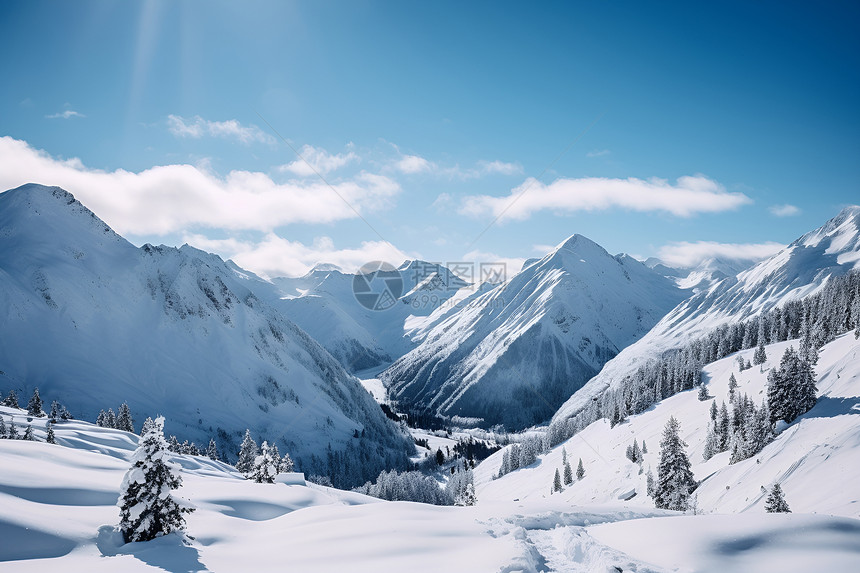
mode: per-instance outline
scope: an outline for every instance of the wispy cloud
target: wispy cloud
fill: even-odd
[[[353,162],[359,161],[358,155],[352,151],[341,154],[331,154],[322,148],[314,147],[310,145],[304,145],[300,151],[301,158],[279,167],[278,169],[283,172],[289,172],[302,177],[312,176],[318,173],[324,175],[330,172],[335,171]]]
[[[234,119],[223,121],[212,121],[204,119],[198,115],[188,119],[175,115],[169,115],[167,119],[168,130],[176,137],[199,139],[205,136],[219,138],[232,139],[246,145],[256,142],[272,145],[276,143],[276,139],[253,124],[244,126],[238,121]]]
[[[184,234],[183,240],[195,247],[219,254],[224,258],[232,259],[240,266],[268,278],[283,276],[300,276],[306,273],[318,263],[334,263],[347,272],[354,272],[369,261],[382,260],[398,267],[405,255],[387,242],[379,241],[362,242],[359,247],[347,248],[337,248],[332,239],[326,236],[316,237],[311,245],[296,241],[290,241],[274,233],[268,233],[258,242],[229,239],[212,239],[200,234]]]
[[[477,162],[471,167],[463,167],[459,165],[447,166],[427,159],[419,155],[407,154],[402,154],[391,164],[394,170],[409,175],[421,173],[426,173],[434,176],[467,181],[494,175],[516,175],[522,173],[522,166],[517,163],[504,162],[499,160],[482,160]],[[394,147],[399,153],[399,149],[395,145]]]
[[[801,210],[797,207],[793,205],[789,204],[785,204],[781,205],[774,205],[768,208],[771,214],[777,217],[787,217],[796,215],[800,214]]]
[[[699,241],[697,242],[675,242],[665,245],[658,250],[658,258],[670,266],[685,268],[692,268],[709,259],[714,258],[736,261],[758,262],[776,253],[786,246],[775,242],[753,243],[723,243],[707,241]]]
[[[599,157],[610,155],[610,150],[606,149],[600,150],[593,150],[586,153],[586,157],[590,158],[594,158]]]
[[[83,118],[87,116],[71,109],[68,109],[54,114],[46,115],[45,118],[52,119],[60,119]]]
[[[415,155],[405,155],[394,163],[395,169],[406,174],[412,174],[430,171],[435,167],[433,163],[422,157]]]
[[[475,216],[494,216],[504,220],[512,219],[523,220],[540,211],[548,210],[560,213],[603,210],[614,208],[620,208],[643,212],[652,211],[663,211],[677,216],[688,217],[698,213],[717,212],[736,209],[753,201],[742,193],[729,193],[718,183],[701,175],[680,177],[674,185],[665,180],[654,178],[646,180],[635,178],[620,179],[598,178],[559,179],[548,185],[530,178],[506,196],[499,197],[480,195],[465,197],[459,209],[460,214]]]
[[[89,169],[78,159],[60,160],[29,146],[26,142],[6,136],[0,138],[0,189],[8,189],[30,182],[61,186],[71,192],[120,233],[160,235],[197,228],[243,229],[267,232],[279,226],[292,223],[328,223],[358,217],[344,200],[361,213],[389,207],[401,189],[397,182],[383,175],[362,172],[333,184],[337,194],[318,178],[277,184],[264,172],[232,171],[222,176],[188,164],[156,166],[136,173],[123,170],[108,172]]]

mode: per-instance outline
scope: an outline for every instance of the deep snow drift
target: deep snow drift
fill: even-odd
[[[251,428],[256,437],[275,441],[309,472],[343,473],[341,468],[327,468],[326,447],[356,452],[361,448],[378,449],[378,467],[352,467],[351,474],[342,476],[346,483],[362,483],[387,465],[401,466],[412,449],[410,440],[385,417],[370,395],[319,344],[252,292],[253,276],[195,248],[133,247],[63,189],[29,185],[0,194],[0,372],[0,390],[5,395],[12,387],[27,398],[37,386],[47,400],[60,400],[76,417],[93,420],[100,409],[115,408],[127,400],[135,419],[164,414],[173,433],[204,446],[215,436],[223,452],[235,453],[244,428]]]
[[[422,324],[423,342],[379,376],[389,389],[391,398],[403,407],[425,409],[440,415],[479,419],[483,426],[502,424],[509,429],[521,429],[550,418],[560,404],[600,370],[604,363],[646,332],[687,293],[631,257],[609,255],[604,249],[581,235],[574,235],[543,258],[532,263],[506,282],[465,302],[460,310],[439,315],[432,324]]]

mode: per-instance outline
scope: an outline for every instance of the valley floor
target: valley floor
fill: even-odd
[[[0,439],[0,571],[172,571],[444,572],[714,571],[725,572],[860,571],[860,405],[860,343],[847,334],[827,346],[820,356],[818,405],[784,431],[756,457],[730,466],[724,453],[704,463],[701,456],[710,403],[697,401],[695,391],[678,394],[613,429],[603,420],[544,455],[533,465],[494,480],[502,453],[494,454],[476,469],[477,507],[441,507],[405,502],[389,502],[304,482],[300,474],[283,474],[277,484],[256,484],[242,479],[231,467],[202,457],[174,456],[183,469],[184,486],[177,492],[198,508],[188,519],[188,540],[173,535],[145,543],[123,544],[114,527],[120,518],[116,502],[121,481],[138,438],[132,434],[73,421],[55,425],[58,445]],[[644,491],[644,474],[624,456],[624,448],[636,437],[649,445],[643,466],[656,469],[660,432],[669,414],[678,416],[700,486],[696,500],[701,516],[656,510]],[[760,400],[767,369],[777,363],[787,342],[768,347],[769,363],[737,375],[741,390]],[[574,463],[582,457],[587,475],[558,494],[550,494],[553,472],[561,465],[562,447]],[[764,514],[761,487],[780,480],[794,514]],[[706,366],[709,393],[723,401],[735,356]],[[21,411],[0,407],[7,428],[13,415],[21,433],[27,422]],[[45,439],[44,418],[31,421],[37,438]]]

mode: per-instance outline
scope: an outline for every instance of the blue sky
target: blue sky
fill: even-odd
[[[500,259],[516,264],[579,232],[614,252],[664,256],[680,264],[715,253],[761,256],[832,217],[843,205],[860,202],[860,14],[857,3],[728,2],[706,8],[688,3],[590,2],[570,3],[324,2],[146,2],[7,2],[0,6],[0,28],[6,47],[0,54],[0,183],[5,189],[29,181],[65,186],[131,241],[176,244],[188,241],[269,276],[303,271],[317,259],[351,266],[370,259],[416,257],[437,261]]]

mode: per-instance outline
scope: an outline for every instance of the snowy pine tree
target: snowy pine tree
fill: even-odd
[[[703,383],[699,385],[699,388],[697,396],[699,401],[705,401],[709,399],[710,399],[707,389],[704,383]]]
[[[280,461],[280,472],[285,473],[290,473],[294,471],[294,463],[287,451],[283,456]]]
[[[219,461],[219,458],[217,450],[217,445],[214,438],[210,438],[209,444],[207,448],[206,455],[209,458],[214,461]]]
[[[105,422],[105,427],[116,429],[117,427],[117,421],[115,412],[109,407],[106,417]]]
[[[557,468],[555,471],[553,482],[553,492],[562,492],[562,485],[560,473]]]
[[[655,494],[655,483],[653,473],[650,466],[646,475],[646,492],[648,496],[653,498]]]
[[[585,472],[583,464],[581,459],[580,457],[578,464],[577,471],[576,469],[576,474],[577,480],[581,480],[584,478]]]
[[[753,356],[753,361],[752,361],[754,365],[760,365],[764,364],[767,360],[767,356],[764,345],[764,342],[760,341],[759,345],[756,350]]]
[[[14,418],[10,418],[10,427],[8,433],[8,438],[11,439],[16,440],[20,438],[17,428],[14,422]]]
[[[771,513],[790,513],[791,511],[785,499],[781,488],[778,483],[774,483],[766,500],[765,507],[766,512]]]
[[[703,455],[703,459],[706,461],[719,452],[719,438],[716,433],[714,426],[709,424]]]
[[[249,479],[253,479],[256,483],[274,483],[276,477],[278,473],[279,460],[274,458],[267,442],[263,441],[261,446],[259,455],[255,457],[252,470]]]
[[[0,418],[0,439],[4,439],[8,438],[7,430],[4,419],[1,415]]]
[[[47,427],[46,443],[51,444],[56,444],[56,441],[54,432],[53,428],[53,424],[48,424]]]
[[[12,389],[7,396],[3,402],[3,405],[12,408],[19,408],[18,400],[17,399],[17,395],[14,389]]]
[[[181,486],[182,480],[177,466],[168,461],[167,445],[163,436],[164,417],[158,417],[149,426],[132,457],[132,465],[123,478],[118,504],[120,508],[120,528],[125,542],[134,542],[147,541],[174,531],[182,531],[185,527],[184,514],[192,512],[193,508],[178,503],[170,494],[171,490],[177,489]]]
[[[238,460],[236,468],[239,472],[246,476],[250,475],[254,467],[255,460],[259,453],[257,444],[251,436],[250,430],[246,429],[245,435],[239,451]]]
[[[99,413],[96,420],[96,425],[100,427],[106,427],[106,424],[107,416],[106,412],[102,409]]]
[[[46,415],[42,408],[43,407],[43,403],[39,393],[38,387],[36,387],[33,394],[30,399],[28,403],[27,411],[29,416],[38,417],[43,417]]]
[[[783,420],[790,423],[800,415],[806,412],[815,405],[817,398],[817,390],[814,371],[809,363],[801,359],[793,347],[789,347],[781,359],[780,366],[770,371],[768,375],[767,403],[770,414],[770,421]]]
[[[660,462],[658,466],[658,472],[654,498],[656,508],[686,511],[689,497],[696,485],[690,466],[689,460],[684,449],[686,445],[680,437],[680,427],[675,417],[670,417],[663,432],[663,438],[661,442]]]
[[[35,438],[33,432],[32,426],[28,424],[23,435],[22,440],[31,441],[35,441]]]
[[[125,402],[120,405],[116,421],[116,429],[129,432],[134,433],[133,420],[128,406]]]
[[[737,381],[733,373],[730,376],[728,386],[730,400],[734,397],[736,389],[737,389],[738,385]]]
[[[573,472],[569,460],[564,460],[563,469],[563,481],[564,485],[571,485],[573,482]]]
[[[62,408],[57,400],[53,400],[51,405],[49,417],[51,422],[55,422],[59,419],[61,415]]]

